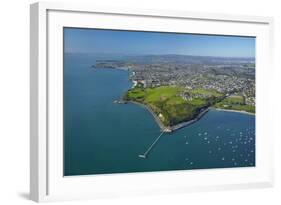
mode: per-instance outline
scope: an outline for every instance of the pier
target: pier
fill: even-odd
[[[152,149],[156,144],[160,138],[165,132],[164,130],[154,141],[149,147],[146,151],[145,153],[144,151],[144,154],[137,155],[141,158],[145,158],[143,159],[147,158],[147,156]]]

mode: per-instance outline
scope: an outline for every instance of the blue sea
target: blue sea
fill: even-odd
[[[159,127],[150,113],[143,107],[133,104],[117,104],[112,102],[120,98],[132,85],[129,79],[129,71],[114,69],[96,69],[91,67],[95,62],[97,56],[86,54],[65,54],[64,59],[64,176],[137,172],[220,168],[241,167],[250,167],[255,166],[255,116],[241,113],[211,110],[198,121],[191,125],[171,133],[166,133],[162,135],[158,142],[149,153],[146,159],[141,158],[137,155],[143,154],[158,136],[161,132]]]

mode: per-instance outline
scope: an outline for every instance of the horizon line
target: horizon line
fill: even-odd
[[[158,56],[170,55],[187,56],[204,57],[209,57],[226,58],[254,58],[255,60],[255,56],[223,56],[219,56],[201,55],[183,54],[175,54],[171,53],[163,54],[138,54],[114,53],[102,53],[84,52],[77,52],[65,51],[62,53],[67,54],[90,54],[95,55],[93,54],[100,55],[120,55],[137,56],[147,56],[151,55]]]

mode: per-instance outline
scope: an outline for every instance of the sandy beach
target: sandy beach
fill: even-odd
[[[226,109],[216,108],[213,107],[209,109],[214,109],[219,111],[234,112],[245,114],[252,115],[256,116],[255,115],[255,113],[252,113],[244,111],[234,110]]]

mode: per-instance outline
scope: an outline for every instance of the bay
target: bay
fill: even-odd
[[[64,176],[137,172],[156,171],[183,170],[218,168],[243,167],[255,166],[255,116],[241,113],[220,111],[212,109],[197,122],[184,128],[169,134],[167,133],[162,136],[156,145],[145,160],[137,156],[144,153],[150,145],[160,134],[160,129],[151,114],[143,107],[133,104],[117,104],[112,102],[120,98],[132,85],[129,79],[129,72],[125,70],[113,69],[95,69],[90,66],[95,62],[96,56],[85,54],[65,54],[64,59]]]

